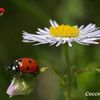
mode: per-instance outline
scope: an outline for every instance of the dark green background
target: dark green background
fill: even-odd
[[[35,88],[33,93],[27,96],[16,96],[11,98],[10,99],[6,93],[6,90],[9,85],[11,81],[12,77],[6,72],[4,67],[11,63],[16,59],[22,57],[31,57],[37,60],[39,63],[41,67],[52,67],[52,63],[51,62],[53,61],[55,66],[60,70],[63,72],[66,71],[66,67],[64,59],[64,55],[62,49],[62,45],[57,48],[55,48],[55,46],[48,47],[50,46],[46,45],[32,46],[32,44],[22,43],[22,31],[24,30],[31,33],[36,33],[34,32],[38,29],[37,28],[49,27],[49,19],[51,19],[55,20],[60,23],[71,24],[79,25],[83,24],[87,24],[91,22],[96,24],[99,28],[100,24],[100,0],[0,0],[0,7],[5,7],[6,11],[4,15],[0,17],[0,100],[53,100],[63,100],[63,91],[59,86],[58,79],[56,75],[54,74],[52,70],[46,72],[38,76],[36,82],[36,88]],[[73,64],[77,63],[76,62],[75,54],[77,54],[77,57],[78,67],[85,67],[89,66],[96,67],[100,68],[100,45],[96,45],[84,46],[77,44],[73,43],[73,51],[72,56]],[[73,100],[100,100],[100,97],[85,97],[84,93],[87,91],[96,92],[100,92],[100,75],[99,73],[91,72],[87,72],[79,75],[77,79],[78,85],[78,89],[73,88],[73,95],[77,98]]]

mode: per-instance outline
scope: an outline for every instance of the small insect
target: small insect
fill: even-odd
[[[25,73],[29,74],[33,73],[31,74],[35,74],[39,72],[39,65],[38,64],[34,59],[30,58],[20,58],[16,60],[9,66],[8,65],[8,70],[12,70],[12,71]]]
[[[0,16],[1,16],[5,13],[5,9],[4,8],[0,8]]]

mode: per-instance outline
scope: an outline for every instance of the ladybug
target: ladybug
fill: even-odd
[[[5,9],[4,8],[0,8],[0,16],[4,14],[5,13]]]
[[[30,58],[20,58],[16,60],[8,67],[8,70],[12,70],[17,72],[20,71],[23,73],[25,73],[29,74],[30,73],[35,74],[39,72],[39,65],[38,64],[34,59]]]

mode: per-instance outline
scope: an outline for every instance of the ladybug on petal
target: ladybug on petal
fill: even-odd
[[[38,64],[34,59],[30,58],[20,58],[16,60],[8,67],[8,70],[12,70],[17,72],[20,71],[23,73],[30,74],[30,73],[35,74],[39,72],[39,65]]]

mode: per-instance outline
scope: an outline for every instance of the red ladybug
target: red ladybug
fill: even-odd
[[[17,72],[20,71],[24,73],[31,73],[35,74],[39,72],[39,66],[37,62],[31,58],[20,58],[16,60],[8,67],[8,70],[12,70]]]
[[[0,8],[0,16],[4,14],[5,13],[5,9],[4,8]]]

